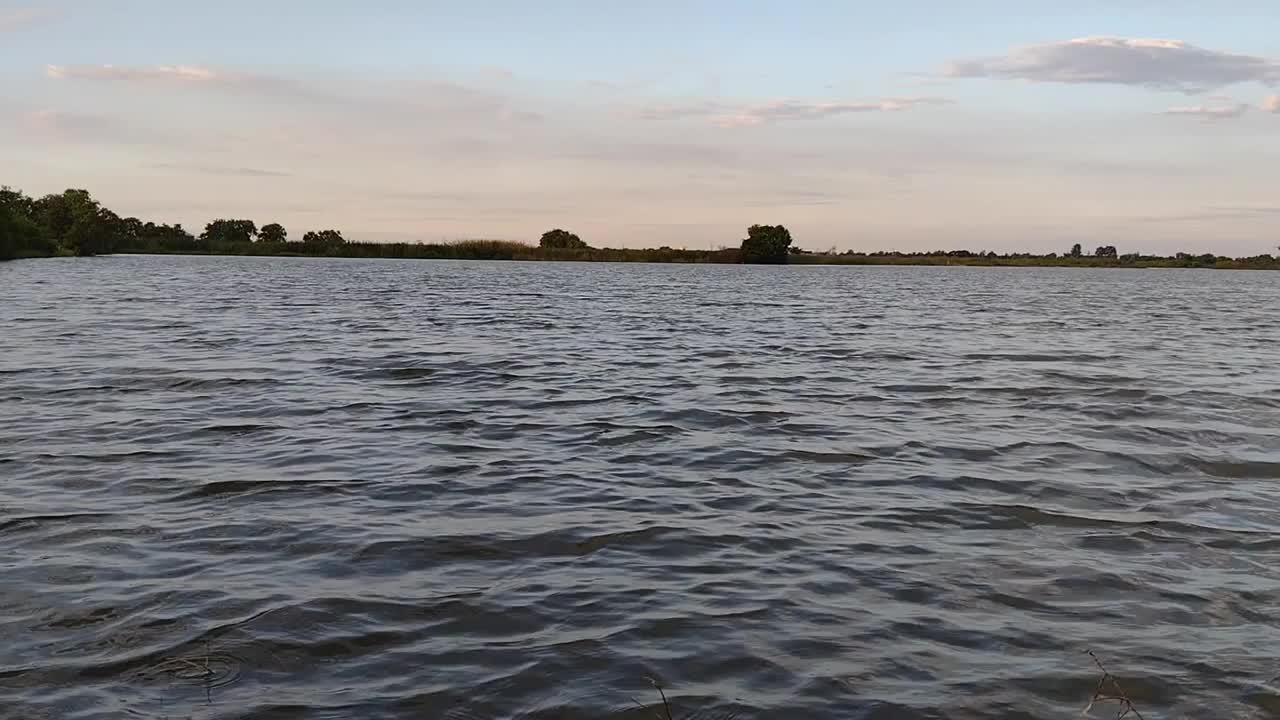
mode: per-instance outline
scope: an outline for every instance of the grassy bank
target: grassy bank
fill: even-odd
[[[255,245],[223,246],[202,250],[169,251],[157,248],[127,247],[116,250],[118,254],[163,254],[316,257],[545,261],[738,264],[740,260],[737,249],[706,250],[598,248],[576,249],[550,249],[509,241],[461,241],[453,243],[350,243],[324,252],[311,252],[301,243],[289,243],[275,248]],[[1280,270],[1280,260],[1271,256],[1240,258],[1207,255],[1118,257],[1112,258],[1012,254],[958,257],[944,253],[931,254],[853,253],[836,254],[802,253],[789,256],[788,264],[801,265],[1028,267],[1111,268],[1178,268]]]
[[[0,260],[56,256],[114,254],[176,254],[536,261],[685,263],[749,263],[831,265],[898,265],[1023,267],[1280,269],[1280,260],[1268,254],[1246,258],[1231,258],[1208,254],[1179,253],[1169,257],[1119,253],[1114,246],[1103,246],[1088,254],[1079,244],[1063,255],[1003,254],[958,250],[917,253],[883,252],[812,253],[793,245],[789,231],[781,226],[752,225],[745,240],[736,241],[733,247],[710,250],[679,249],[667,246],[640,249],[591,247],[571,232],[558,229],[547,232],[537,245],[504,240],[467,240],[443,243],[381,243],[349,241],[337,230],[308,231],[297,241],[277,222],[261,226],[247,219],[220,219],[210,222],[197,237],[179,224],[167,225],[120,216],[100,204],[87,191],[73,189],[36,199],[4,186],[0,190]]]

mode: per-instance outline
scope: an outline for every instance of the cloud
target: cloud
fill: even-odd
[[[1205,49],[1178,40],[1108,37],[1086,37],[1066,41],[1032,45],[1015,49],[1003,56],[953,61],[943,69],[945,75],[957,78],[1001,78],[1040,82],[1088,84],[1095,83],[1130,85],[1195,94],[1214,90],[1237,83],[1256,82],[1271,85],[1280,85],[1280,59],[1230,53]]]
[[[1265,219],[1274,216],[1280,215],[1280,206],[1212,205],[1208,205],[1195,212],[1178,214],[1174,213],[1159,215],[1146,215],[1132,218],[1128,220],[1144,223],[1192,223],[1208,221],[1243,220]]]
[[[1263,107],[1266,111],[1273,113],[1280,113],[1280,95],[1272,95],[1264,100]]]
[[[15,31],[36,23],[56,16],[57,14],[54,10],[43,8],[25,8],[0,9],[0,32]]]
[[[1203,105],[1175,107],[1163,111],[1159,114],[1175,116],[1192,116],[1210,120],[1236,119],[1244,115],[1251,108],[1247,103],[1221,106],[1207,106]]]
[[[212,70],[204,67],[179,65],[164,65],[145,67],[129,67],[110,65],[68,66],[67,65],[46,65],[46,76],[55,79],[107,80],[122,81],[168,81],[191,82],[212,82],[226,79]]]
[[[96,145],[103,146],[118,145],[134,149],[145,147],[170,149],[174,148],[223,150],[218,137],[205,135],[197,137],[186,136],[169,128],[149,127],[138,121],[107,115],[48,109],[21,111],[11,116],[16,122],[16,127],[34,139],[50,143]]]
[[[148,166],[155,169],[171,170],[215,176],[262,178],[275,178],[292,177],[292,173],[245,167],[229,167],[175,163],[158,163]]]
[[[320,102],[341,102],[333,94],[307,86],[288,78],[245,72],[219,70],[202,66],[187,65],[120,66],[111,64],[95,65],[66,65],[50,64],[45,67],[45,76],[55,80],[114,83],[139,86],[171,86],[204,87],[235,93]]]
[[[133,131],[125,124],[105,116],[67,112],[46,109],[24,113],[20,118],[22,126],[29,132],[59,141],[90,142],[105,140],[129,144],[139,143],[144,139],[141,134]]]
[[[949,104],[950,100],[933,97],[906,97],[853,102],[808,102],[789,100],[780,100],[762,104],[735,106],[716,103],[703,103],[687,105],[665,105],[646,108],[640,111],[639,118],[647,120],[657,120],[702,119],[716,126],[726,128],[755,126],[780,122],[803,120],[812,120],[853,114],[906,111],[920,106]]]
[[[508,94],[441,80],[423,80],[400,85],[379,83],[376,78],[362,77],[353,80],[328,77],[322,82],[315,78],[311,81],[261,73],[219,69],[193,65],[120,66],[116,65],[51,65],[46,66],[45,75],[52,80],[111,83],[127,86],[167,88],[180,87],[197,88],[259,100],[294,101],[313,103],[326,109],[376,115],[389,122],[396,119],[418,121],[425,115],[445,114],[498,120],[513,125],[535,125],[547,119],[541,113],[514,107]]]

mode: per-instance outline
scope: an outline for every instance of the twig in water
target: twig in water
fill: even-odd
[[[1086,651],[1103,674],[1089,703],[1083,711],[1081,715],[1087,715],[1097,702],[1118,702],[1121,708],[1116,717],[1119,720],[1131,715],[1140,720],[1145,720],[1129,698],[1114,675],[1110,673],[1092,650]],[[1106,686],[1109,679],[1114,692],[1106,693]]]
[[[651,677],[646,677],[650,682],[658,691],[662,700],[665,714],[665,718],[660,714],[654,715],[660,720],[674,720],[673,713],[670,704],[660,683],[655,679]],[[631,699],[634,704],[642,710],[648,711],[648,708],[633,697]]]

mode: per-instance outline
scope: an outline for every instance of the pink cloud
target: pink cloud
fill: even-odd
[[[15,31],[44,20],[55,17],[58,13],[53,10],[45,8],[21,7],[9,9],[0,9],[0,32]]]
[[[1266,111],[1273,113],[1280,113],[1280,95],[1272,95],[1264,100],[1263,107]]]
[[[906,97],[848,102],[810,102],[790,100],[781,100],[765,103],[737,106],[714,103],[702,103],[687,105],[662,105],[644,109],[638,114],[643,120],[670,120],[690,118],[702,119],[713,125],[726,128],[755,126],[787,121],[810,120],[853,114],[907,111],[921,106],[950,104],[951,100],[935,97]]]
[[[161,81],[206,82],[223,80],[225,77],[210,69],[197,66],[175,65],[165,65],[142,67],[128,67],[111,65],[71,66],[50,64],[46,66],[46,76],[55,79],[134,81]]]
[[[1222,106],[1204,106],[1206,105],[1175,107],[1161,112],[1160,114],[1175,116],[1189,116],[1198,117],[1209,120],[1222,120],[1239,118],[1249,110],[1249,105],[1245,104]]]
[[[1059,42],[1044,43],[1017,48],[1002,56],[953,61],[943,69],[946,76],[964,78],[999,78],[1050,83],[1097,83],[1130,85],[1185,92],[1190,94],[1206,92],[1238,83],[1255,82],[1273,85],[1280,84],[1280,59],[1204,49],[1179,40],[1112,37],[1086,37]]]

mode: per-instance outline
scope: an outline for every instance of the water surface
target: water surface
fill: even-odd
[[[1083,650],[1102,656],[1147,718],[1280,718],[1280,329],[1280,273],[1039,269],[671,266],[108,256],[0,264],[0,718],[653,718],[651,677],[664,684],[677,716],[703,718],[1056,718],[1079,716],[1100,677]]]

